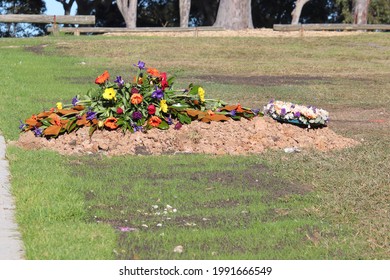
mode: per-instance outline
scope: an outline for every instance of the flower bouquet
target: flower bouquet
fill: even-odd
[[[205,91],[201,86],[190,84],[188,88],[179,90],[173,89],[174,77],[168,78],[166,72],[161,72],[154,68],[146,68],[145,63],[141,61],[134,65],[137,72],[132,81],[124,81],[121,76],[117,76],[114,81],[110,81],[110,74],[106,71],[95,79],[96,88],[89,90],[85,96],[75,96],[69,105],[59,102],[51,109],[32,116],[20,124],[21,131],[27,131],[32,130],[36,136],[55,137],[61,134],[75,131],[81,127],[90,127],[90,135],[98,129],[114,130],[119,129],[132,132],[143,131],[153,128],[167,129],[173,124],[175,129],[179,129],[183,124],[188,124],[195,120],[206,122],[215,121],[226,121],[230,119],[238,120],[242,117],[249,119],[259,114],[259,110],[251,110],[243,107],[239,104],[235,105],[226,105],[223,101],[205,98]]]
[[[277,101],[271,100],[264,108],[264,115],[267,115],[280,122],[285,122],[302,126],[309,127],[307,128],[326,126],[329,120],[329,113],[325,110],[317,108],[313,106],[304,106],[282,101]]]

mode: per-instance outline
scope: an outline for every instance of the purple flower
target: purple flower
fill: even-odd
[[[21,119],[20,121],[20,124],[19,129],[23,131],[27,125],[28,124],[23,123]]]
[[[258,115],[260,111],[260,109],[251,109],[252,112],[256,115]]]
[[[173,122],[170,114],[169,116],[166,120],[168,124],[168,125],[172,125],[173,123]]]
[[[137,67],[141,70],[145,69],[145,63],[141,61],[138,61],[137,65],[136,66],[135,64],[133,65]]]
[[[76,96],[72,98],[72,105],[75,106],[76,106],[79,101],[80,100],[76,97],[78,96]]]
[[[283,108],[281,110],[281,116],[287,115],[286,114],[286,110],[287,109]]]
[[[37,137],[42,136],[42,132],[44,132],[39,128],[35,126],[34,127],[33,131],[35,136]]]
[[[301,115],[299,111],[295,112],[294,113],[294,117],[299,118]]]
[[[176,122],[176,125],[174,127],[175,130],[177,130],[181,129],[182,125],[179,121],[177,124]]]
[[[159,100],[163,98],[164,98],[164,93],[160,88],[156,88],[156,90],[152,93],[152,97],[155,98],[159,99]]]
[[[133,111],[132,118],[135,122],[136,121],[142,119],[143,116],[141,112],[137,111],[135,111],[134,113]]]
[[[133,127],[133,131],[135,132],[139,131],[142,132],[143,131],[143,127],[142,126],[138,126],[133,124],[132,127]]]
[[[231,110],[230,113],[231,116],[236,116],[236,112],[237,114],[236,110]]]
[[[82,115],[81,114],[77,114],[79,115],[76,115],[77,120],[78,120],[82,119]]]
[[[117,76],[114,82],[118,84],[119,87],[123,87],[124,83],[125,83],[121,76]]]
[[[92,120],[96,118],[97,117],[97,113],[90,110],[88,111],[87,111],[86,115],[86,119],[88,120]]]

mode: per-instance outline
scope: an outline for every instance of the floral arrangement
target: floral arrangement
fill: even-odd
[[[36,136],[55,137],[64,133],[69,133],[85,126],[90,127],[90,135],[98,129],[114,130],[119,129],[132,132],[143,131],[153,128],[168,129],[172,124],[177,130],[184,124],[188,124],[195,120],[206,122],[215,121],[226,121],[230,119],[238,120],[242,117],[249,119],[259,114],[259,110],[253,110],[241,107],[241,105],[226,105],[223,101],[205,98],[205,91],[201,86],[190,84],[188,88],[180,90],[173,89],[174,77],[168,78],[166,72],[161,72],[154,68],[147,68],[144,62],[139,61],[134,66],[137,72],[132,81],[125,81],[121,76],[117,76],[114,81],[110,81],[110,74],[106,71],[95,79],[95,84],[99,87],[89,90],[85,96],[81,97],[77,95],[72,100],[70,104],[63,104],[59,102],[51,109],[32,116],[20,124],[21,131],[27,131],[32,130]]]
[[[267,115],[278,121],[291,123],[306,126],[309,128],[314,127],[324,126],[328,123],[329,119],[329,113],[325,110],[311,106],[307,106],[299,105],[288,102],[271,100],[264,108],[264,115]]]

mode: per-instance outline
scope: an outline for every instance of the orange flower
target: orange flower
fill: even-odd
[[[240,106],[242,105],[238,104],[236,110],[238,113],[243,113],[245,110]]]
[[[155,68],[149,68],[147,69],[147,73],[148,73],[153,76],[160,76],[160,75],[159,71]]]
[[[102,84],[109,79],[110,76],[107,70],[105,71],[104,72],[104,73],[96,78],[95,81],[96,84]]]
[[[131,103],[135,105],[140,104],[143,100],[143,99],[142,95],[138,93],[134,93],[133,95],[132,93],[131,99]]]
[[[104,125],[105,127],[113,130],[117,128],[118,128],[117,121],[118,120],[114,117],[110,117],[108,118],[104,121]]]
[[[154,127],[155,127],[159,126],[161,122],[162,122],[160,118],[156,116],[152,116],[149,120],[149,124]]]
[[[137,77],[135,76],[133,80],[133,82],[139,84],[143,84],[143,80],[140,76],[138,79],[138,82],[136,81]]]
[[[215,115],[215,114],[212,110],[208,110],[207,113],[210,117],[211,116]]]

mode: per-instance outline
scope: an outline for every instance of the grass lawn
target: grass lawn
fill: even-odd
[[[311,38],[214,38],[210,44],[210,38],[74,36],[0,40],[0,95],[0,130],[8,141],[17,141],[19,120],[53,106],[59,101],[68,102],[77,94],[84,94],[93,84],[95,78],[107,69],[114,79],[116,74],[128,79],[134,74],[133,64],[142,59],[149,67],[155,67],[177,77],[178,87],[194,82],[201,83],[209,96],[260,108],[272,98],[304,104],[313,104],[328,110],[332,119],[329,126],[338,133],[359,140],[362,144],[350,149],[325,153],[307,150],[296,154],[286,154],[282,151],[250,156],[173,155],[159,156],[125,156],[108,158],[100,155],[80,156],[62,156],[52,151],[24,150],[9,144],[7,151],[12,177],[12,190],[16,200],[16,212],[28,259],[369,259],[389,259],[390,253],[390,176],[390,112],[390,38],[388,33],[359,33],[355,36]],[[179,245],[184,246],[183,254],[174,253],[173,249]]]

